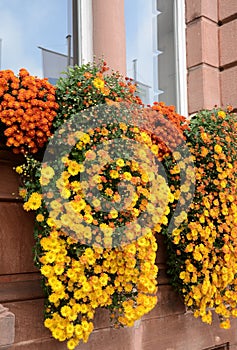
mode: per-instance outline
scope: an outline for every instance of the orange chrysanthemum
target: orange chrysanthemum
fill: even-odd
[[[52,122],[57,114],[58,105],[55,98],[55,88],[49,83],[47,79],[40,79],[30,75],[26,69],[22,68],[19,72],[19,77],[15,76],[11,70],[6,70],[0,71],[0,120],[2,124],[3,134],[6,139],[6,145],[12,148],[14,153],[36,153],[44,146],[51,134]]]

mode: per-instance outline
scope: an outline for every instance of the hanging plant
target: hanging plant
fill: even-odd
[[[105,64],[88,64],[68,70],[66,78],[60,79],[56,87],[56,100],[59,106],[56,117],[53,121],[54,136],[49,140],[42,164],[28,155],[26,163],[15,170],[22,175],[23,187],[19,190],[23,198],[25,211],[34,210],[36,214],[35,237],[35,262],[42,274],[46,299],[45,308],[45,325],[59,341],[67,341],[68,349],[74,349],[81,340],[86,342],[94,327],[93,322],[96,309],[102,307],[110,310],[111,321],[114,326],[133,326],[134,322],[150,311],[157,304],[157,267],[155,263],[157,247],[155,234],[167,225],[174,198],[162,174],[159,174],[159,155],[158,139],[155,141],[143,121],[146,112],[141,107],[141,102],[135,95],[135,88],[129,80],[124,81],[118,73],[109,73]]]
[[[172,283],[182,296],[187,307],[194,311],[194,317],[201,317],[202,321],[211,324],[213,311],[220,316],[220,327],[225,328],[230,328],[230,319],[237,316],[237,300],[236,296],[237,286],[236,272],[237,264],[236,254],[237,250],[237,218],[236,214],[237,196],[236,178],[237,160],[237,146],[236,142],[237,130],[237,115],[231,112],[231,106],[226,111],[221,109],[215,109],[211,111],[205,110],[193,116],[190,122],[189,129],[185,132],[195,164],[196,191],[187,218],[181,226],[173,231],[171,236],[167,237],[169,253],[169,273]]]

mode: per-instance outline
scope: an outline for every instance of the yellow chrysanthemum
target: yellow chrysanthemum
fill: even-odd
[[[94,87],[100,90],[103,90],[104,88],[105,83],[104,80],[101,79],[97,77],[97,79],[96,77],[93,81],[93,85],[96,86]]]
[[[25,202],[23,206],[26,211],[31,210],[36,210],[41,206],[42,200],[42,195],[36,192],[33,192],[27,202]]]

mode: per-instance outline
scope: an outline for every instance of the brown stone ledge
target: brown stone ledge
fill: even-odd
[[[12,302],[28,300],[43,298],[43,292],[40,283],[40,276],[35,275],[39,278],[36,279],[19,281],[11,281],[1,282],[0,286],[0,301],[1,303]],[[1,277],[0,280],[1,281]]]

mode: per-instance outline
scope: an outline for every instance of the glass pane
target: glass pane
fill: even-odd
[[[176,105],[176,69],[175,46],[174,19],[174,0],[157,0],[157,5],[160,12],[158,19],[158,48],[162,53],[158,57],[158,65],[159,87],[163,92],[160,96],[160,99],[169,105]]]
[[[127,67],[127,75],[135,79],[147,93],[147,101],[143,101],[150,103],[154,98],[154,94],[157,87],[157,75],[155,71],[153,56],[155,52],[157,43],[157,32],[154,27],[155,19],[156,15],[154,11],[154,5],[157,1],[149,0],[125,0],[125,10],[126,32]]]
[[[133,78],[137,81],[141,91],[141,97],[145,103],[151,103],[154,101],[163,101],[169,104],[176,104],[176,76],[174,26],[174,0],[125,0],[126,41],[127,59],[127,75]]]

